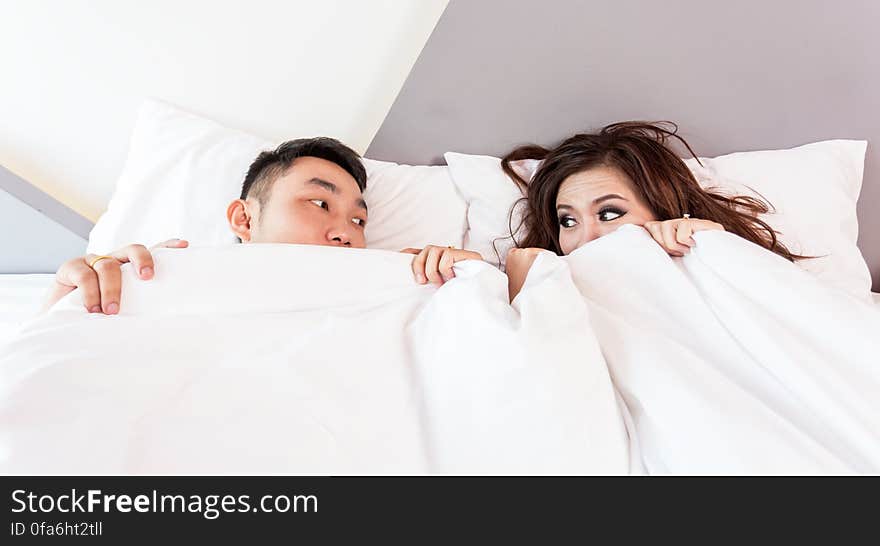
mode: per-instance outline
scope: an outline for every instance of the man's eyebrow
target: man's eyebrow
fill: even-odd
[[[335,194],[339,193],[338,187],[334,183],[321,179],[317,178],[313,178],[306,182],[309,184],[316,185],[321,187]],[[356,201],[356,205],[360,208],[367,210],[367,205],[364,199],[361,198]]]
[[[338,187],[334,184],[330,182],[317,178],[312,178],[306,183],[309,184],[316,185],[321,187],[335,194],[339,192]]]

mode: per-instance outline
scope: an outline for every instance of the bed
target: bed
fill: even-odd
[[[800,26],[786,25],[787,9],[751,2],[706,25],[680,19],[683,13],[702,13],[702,3],[682,0],[675,11],[646,4],[634,19],[631,6],[590,6],[565,1],[537,14],[531,4],[452,1],[368,151],[369,251],[288,245],[233,245],[220,209],[236,195],[249,160],[277,142],[222,126],[160,101],[146,101],[139,113],[128,158],[109,208],[89,235],[89,252],[104,253],[122,244],[183,236],[193,243],[187,251],[158,250],[155,280],[141,283],[124,267],[122,312],[116,317],[86,314],[76,292],[30,323],[52,275],[0,275],[0,335],[10,339],[0,352],[0,472],[14,474],[69,473],[288,473],[807,474],[880,472],[880,413],[877,408],[880,311],[880,286],[876,215],[866,213],[878,204],[877,163],[876,124],[862,124],[876,94],[845,102],[843,113],[813,108],[827,88],[808,101],[785,100],[790,81],[850,68],[837,62],[841,49],[802,64],[788,62],[791,51],[744,47],[743,36],[755,43],[779,44],[778,27],[797,33],[791,43],[812,43],[827,32],[827,9],[800,5]],[[429,244],[487,248],[507,219],[511,186],[498,169],[497,156],[521,141],[551,143],[573,132],[631,118],[673,118],[698,148],[715,170],[694,175],[722,179],[730,166],[750,164],[749,181],[766,172],[790,174],[785,194],[799,196],[807,176],[816,194],[787,227],[839,232],[849,266],[831,259],[802,269],[723,233],[700,233],[696,252],[679,260],[665,254],[637,227],[627,226],[564,257],[541,253],[519,296],[510,305],[500,263],[462,262],[453,281],[439,288],[413,285],[401,247]],[[667,29],[679,50],[698,40],[701,62],[653,47],[656,33],[633,31],[631,41],[608,38],[633,22]],[[831,37],[822,47],[869,51],[876,34],[868,31]],[[840,81],[858,81],[852,88],[877,89],[866,67],[855,63]],[[839,26],[861,28],[874,18],[840,9]],[[753,29],[764,41],[742,32],[757,9],[772,24]],[[606,25],[584,34],[583,21],[597,11]],[[733,73],[754,78],[743,90],[721,75]],[[766,80],[768,65],[790,70],[779,82]],[[771,158],[773,169],[755,168],[757,157]],[[485,30],[503,30],[501,38],[487,41]],[[822,212],[832,202],[843,219]],[[713,66],[714,79],[692,68]],[[784,200],[788,214],[804,203]],[[242,283],[259,270],[260,282]],[[9,335],[25,321],[23,336]],[[659,91],[646,78],[670,86]]]

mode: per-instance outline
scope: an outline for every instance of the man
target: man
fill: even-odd
[[[362,196],[367,180],[366,171],[357,153],[335,139],[319,137],[287,141],[274,150],[260,153],[248,170],[239,199],[232,201],[226,211],[230,228],[242,243],[275,243],[308,244],[357,248],[366,248],[364,232],[368,216],[367,205]],[[81,290],[84,305],[90,313],[115,314],[119,312],[121,285],[121,264],[130,262],[141,280],[150,280],[154,274],[154,263],[149,250],[142,245],[125,246],[109,255],[85,255],[65,262],[56,273],[54,286],[46,304],[46,309],[77,287]],[[407,248],[401,252],[416,254],[411,265],[417,282],[441,284],[454,276],[452,266],[456,262],[468,259],[483,259],[477,252],[430,245],[422,249]],[[185,240],[171,239],[153,247],[184,248],[189,244]]]

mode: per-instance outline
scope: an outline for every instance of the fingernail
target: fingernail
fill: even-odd
[[[153,275],[153,271],[152,267],[146,266],[148,267],[143,267],[141,270],[141,276],[144,277],[149,277]]]
[[[416,277],[417,282],[421,284],[424,284],[426,281],[427,280],[425,276],[421,274],[417,274]]]
[[[117,313],[119,308],[117,303],[114,302],[107,305],[106,312],[106,314],[115,314]]]
[[[95,305],[88,309],[89,313],[97,313],[101,311],[101,306],[99,305]]]

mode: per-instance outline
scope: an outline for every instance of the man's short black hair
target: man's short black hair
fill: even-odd
[[[264,206],[270,194],[270,190],[275,180],[284,174],[298,157],[315,157],[329,161],[341,167],[355,179],[361,192],[365,190],[367,177],[364,165],[356,152],[336,139],[325,137],[316,137],[292,140],[285,142],[272,151],[261,152],[250,166],[243,184],[240,198],[256,197],[261,206]]]

